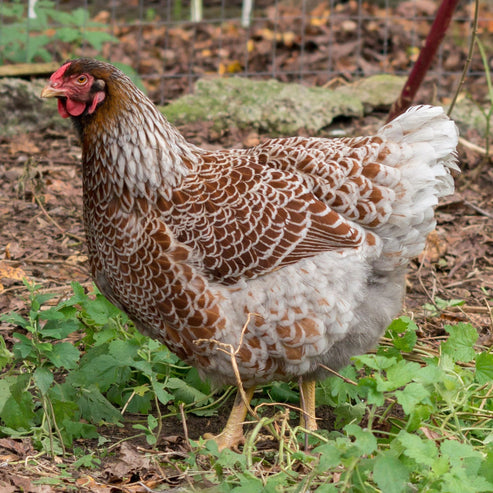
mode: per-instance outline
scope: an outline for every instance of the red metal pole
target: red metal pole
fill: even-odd
[[[428,70],[442,40],[448,28],[454,12],[459,0],[443,0],[437,12],[429,33],[426,39],[425,44],[421,50],[418,58],[415,63],[398,99],[393,104],[388,117],[387,122],[389,122],[407,109],[411,105],[418,90]]]

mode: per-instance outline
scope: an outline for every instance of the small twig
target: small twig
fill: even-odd
[[[238,390],[249,413],[258,420],[259,417],[250,404],[247,398],[241,378],[236,357],[241,348],[246,331],[251,320],[252,316],[260,316],[259,314],[253,313],[248,313],[246,321],[242,329],[238,346],[235,350],[231,344],[224,343],[214,339],[197,339],[192,342],[197,345],[205,342],[214,343],[220,351],[230,355],[233,369]]]
[[[157,444],[157,440],[161,435],[163,423],[163,421],[159,400],[156,394],[154,394],[155,406],[156,406],[157,420],[158,424],[157,429],[154,435],[156,437],[156,441],[153,447],[156,448]]]
[[[259,404],[258,404],[255,409],[259,409],[263,407],[273,407],[277,406],[281,404],[283,408],[287,408],[301,414],[303,413],[303,410],[299,407],[295,405],[283,402],[282,403],[278,402],[263,402]]]
[[[40,208],[43,213],[47,218],[62,234],[62,235],[70,237],[77,240],[84,243],[84,239],[78,236],[71,233],[65,231],[49,214],[44,207],[41,201],[37,195],[33,195],[36,202]]]
[[[478,306],[470,306],[465,305],[461,306],[454,306],[448,307],[442,311],[447,312],[462,312],[469,313],[486,314],[490,314],[493,312],[492,311],[488,304],[488,307]],[[450,286],[444,286],[448,288]]]
[[[340,378],[345,382],[352,385],[357,386],[358,384],[352,380],[346,377],[345,377],[336,371],[327,366],[320,363],[319,362],[319,366],[327,371]]]
[[[184,410],[184,404],[183,402],[179,404],[180,413],[182,421],[183,431],[184,429],[185,441],[191,449],[190,445],[190,442],[188,432],[188,428],[186,420],[186,416]]]
[[[134,390],[127,400],[123,407],[121,411],[121,415],[123,416],[126,411],[127,408],[130,403],[133,399],[136,394],[136,391]]]
[[[459,143],[465,147],[484,156],[488,156],[486,155],[488,154],[486,149],[475,144],[469,141],[462,137],[459,137]]]
[[[192,342],[197,345],[205,342],[208,343],[212,343],[216,344],[218,350],[230,355],[232,367],[235,375],[238,391],[247,410],[258,422],[262,422],[262,426],[266,426],[275,438],[280,440],[279,436],[274,429],[267,424],[263,423],[255,409],[252,408],[245,392],[236,357],[241,349],[246,331],[253,315],[254,316],[261,317],[261,315],[254,313],[248,313],[246,321],[241,332],[238,346],[235,350],[231,344],[223,343],[214,339],[197,339]]]
[[[470,202],[466,200],[464,200],[464,204],[470,207],[480,214],[487,217],[492,218],[493,218],[493,214],[489,212],[484,210]]]
[[[457,89],[454,95],[453,99],[448,108],[447,115],[450,116],[452,112],[456,102],[461,89],[464,83],[469,67],[471,63],[477,32],[478,19],[479,7],[479,0],[475,0],[475,8],[472,29],[471,37],[467,56],[466,60]]]
[[[485,297],[484,299],[487,309],[489,313],[490,323],[491,327],[493,327],[493,312],[491,308],[487,299]]]
[[[417,275],[418,280],[423,290],[430,301],[437,309],[434,297],[431,295],[425,286],[421,275],[421,271],[425,261],[425,256],[423,256],[422,260],[416,273]]]

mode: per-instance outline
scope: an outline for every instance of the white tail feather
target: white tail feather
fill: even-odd
[[[435,228],[434,209],[440,197],[452,194],[454,190],[454,182],[450,170],[458,171],[456,148],[458,141],[458,131],[454,122],[448,118],[441,107],[423,106],[415,106],[380,129],[378,134],[387,144],[390,151],[384,164],[398,168],[401,173],[400,183],[396,189],[397,199],[394,204],[392,214],[388,222],[377,229],[378,234],[384,239],[383,254],[376,267],[386,270],[394,268],[396,264],[405,264],[411,258],[420,254],[425,245],[427,234]]]

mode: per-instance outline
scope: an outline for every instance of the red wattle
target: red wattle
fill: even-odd
[[[67,99],[66,104],[66,109],[70,116],[77,116],[81,115],[84,111],[86,107],[86,103],[79,102],[69,99]]]
[[[67,118],[70,116],[65,107],[65,101],[61,100],[63,99],[58,99],[58,111],[62,118]]]
[[[101,102],[105,99],[105,93],[101,91],[97,93],[96,93],[91,104],[91,105],[88,110],[88,113],[91,114],[95,111],[97,104]]]

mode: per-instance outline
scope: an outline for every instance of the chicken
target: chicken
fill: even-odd
[[[273,139],[252,148],[210,151],[189,144],[139,89],[120,70],[104,62],[83,58],[64,63],[52,76],[40,96],[58,98],[59,115],[71,118],[81,140],[84,218],[92,277],[104,296],[128,314],[140,331],[163,342],[179,356],[217,384],[242,384],[224,431],[215,438],[220,448],[237,446],[243,439],[242,426],[255,386],[274,380],[302,380],[301,390],[304,426],[316,430],[314,381],[327,375],[321,364],[335,370],[348,363],[350,357],[370,350],[399,311],[404,297],[406,265],[423,250],[428,233],[435,227],[434,210],[439,197],[453,193],[454,185],[450,170],[458,170],[455,149],[459,138],[455,125],[439,107],[415,106],[370,137],[330,139],[297,137]]]

